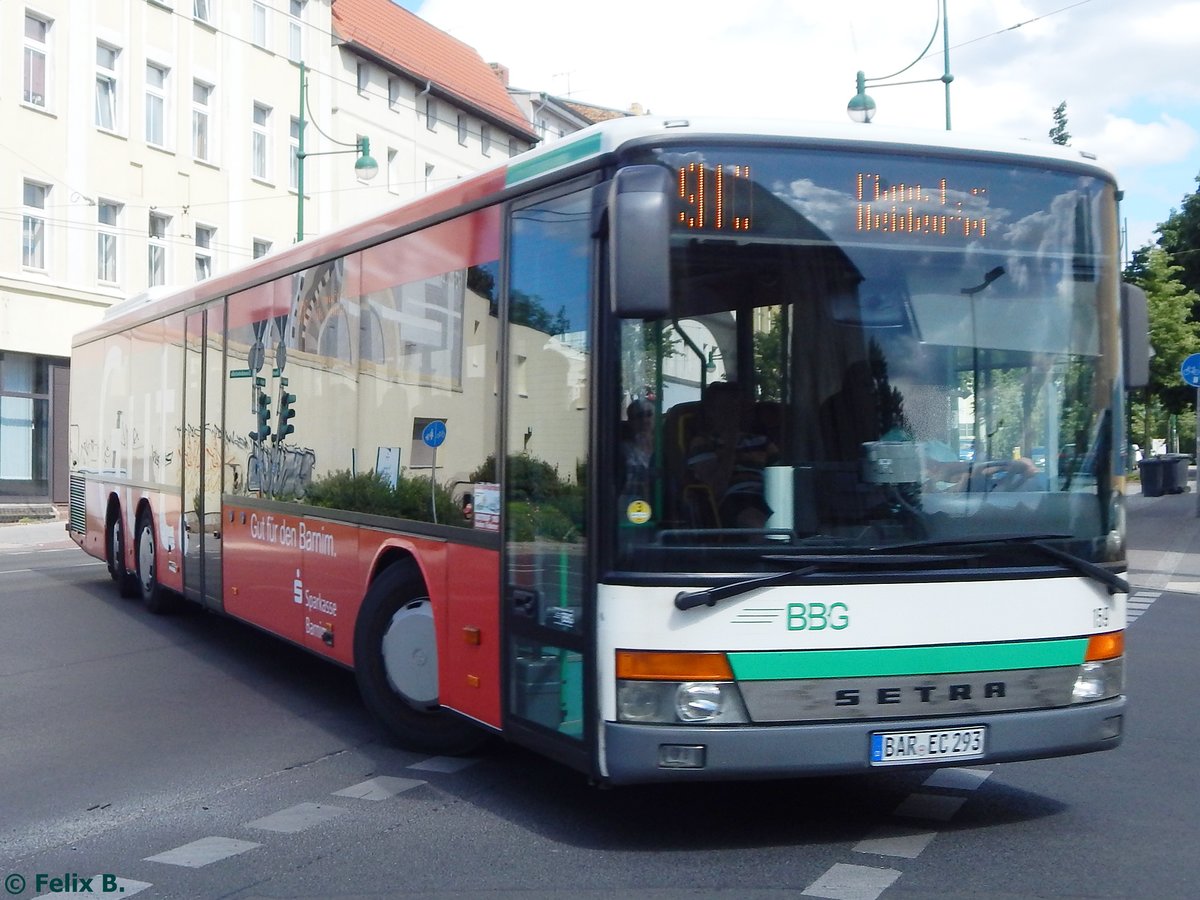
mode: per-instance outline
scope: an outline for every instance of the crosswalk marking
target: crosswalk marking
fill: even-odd
[[[427,783],[421,780],[400,778],[391,776],[379,776],[333,793],[334,796],[341,796],[372,801],[381,801],[389,799],[395,795]]]
[[[861,866],[837,863],[802,892],[803,896],[823,898],[830,900],[874,900],[900,876],[901,872],[894,869]]]
[[[1126,603],[1126,618],[1127,624],[1131,624],[1143,614],[1164,592],[1160,590],[1140,589],[1132,593]]]
[[[245,823],[245,827],[284,833],[296,833],[325,822],[348,811],[341,807],[305,802],[285,809],[264,817]]]
[[[261,844],[226,837],[209,836],[144,859],[148,861],[191,868],[199,868],[246,852],[261,846]]]

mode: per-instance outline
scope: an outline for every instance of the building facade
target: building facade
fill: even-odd
[[[489,66],[470,48],[385,0],[32,0],[0,6],[0,124],[6,137],[0,148],[0,393],[0,500],[65,500],[67,491],[67,375],[72,335],[98,321],[110,305],[148,290],[180,286],[238,266],[297,240],[301,217],[306,238],[405,200],[532,146],[537,137]],[[354,161],[364,137],[380,172],[369,184],[356,180]],[[306,110],[301,114],[301,78],[306,76]],[[304,197],[297,193],[303,167]]]

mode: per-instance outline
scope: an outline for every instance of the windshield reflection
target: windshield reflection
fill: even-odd
[[[1102,211],[1112,185],[1091,177],[974,162],[757,149],[737,153],[746,164],[727,213],[743,219],[740,231],[717,226],[711,210],[694,217],[694,196],[685,192],[672,256],[674,316],[666,320],[621,322],[621,392],[625,443],[614,482],[619,567],[684,571],[759,568],[748,561],[767,547],[856,549],[955,537],[1023,533],[1066,535],[1073,552],[1097,561],[1115,557],[1114,430],[1120,426],[1120,385],[1114,362],[1115,237]],[[656,151],[661,164],[719,167],[731,151]],[[905,171],[912,187],[891,185],[878,171]]]

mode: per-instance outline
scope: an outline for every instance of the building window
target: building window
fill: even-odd
[[[23,73],[23,102],[44,108],[48,105],[46,101],[50,22],[28,13],[25,16],[25,27]]]
[[[269,141],[269,123],[271,111],[269,107],[255,102],[253,106],[252,135],[252,177],[262,180],[268,179]]]
[[[210,103],[213,87],[196,79],[193,83],[192,140],[192,153],[196,160],[210,161]]]
[[[196,20],[207,23],[211,22],[211,17],[212,13],[211,6],[211,0],[193,0],[193,4],[194,10],[193,15]]]
[[[270,241],[259,239],[254,239],[252,243],[252,257],[255,259],[265,256],[270,252],[272,245]]]
[[[389,191],[394,194],[399,194],[399,154],[397,150],[389,147],[387,150],[387,187]]]
[[[393,110],[398,110],[400,105],[401,83],[399,78],[392,77],[388,79],[388,100],[389,108]]]
[[[167,249],[166,242],[167,232],[171,220],[170,216],[152,212],[149,215],[148,281],[149,286],[162,285],[166,283],[167,261]]]
[[[490,126],[486,124],[481,124],[480,137],[481,154],[489,157],[491,148],[491,133]]]
[[[46,267],[46,238],[44,213],[50,191],[50,186],[30,181],[24,181],[23,245],[22,259],[24,267],[44,270]]]
[[[299,62],[303,59],[303,24],[301,20],[305,6],[304,0],[289,0],[289,8],[290,18],[288,24],[288,54],[290,61]]]
[[[431,96],[426,95],[425,100],[425,123],[428,130],[432,131],[436,130],[437,118],[437,100]]]
[[[425,192],[429,191],[432,178],[435,168],[434,164],[426,163],[424,169],[425,175],[424,186]]]
[[[370,76],[368,64],[360,61],[356,65],[357,91],[364,96],[368,91]]]
[[[212,276],[213,270],[212,248],[214,243],[215,228],[197,225],[195,229],[195,276],[197,281],[201,281]]]
[[[49,493],[49,474],[51,466],[50,427],[50,358],[6,351],[0,351],[0,495],[14,495],[19,498]]]
[[[97,203],[98,230],[97,245],[97,278],[100,283],[114,284],[118,282],[118,227],[122,204],[101,200]]]
[[[111,131],[117,131],[118,92],[117,61],[120,53],[119,49],[97,42],[96,49],[96,75],[95,126]]]
[[[148,62],[146,69],[146,102],[145,106],[146,120],[145,124],[146,128],[145,137],[148,144],[165,147],[169,68]]]
[[[302,162],[299,156],[300,150],[300,120],[296,117],[291,117],[289,132],[290,149],[289,160],[289,189],[299,191],[300,169]]]
[[[518,155],[520,151],[518,144],[515,138],[510,138],[508,144],[508,155],[511,157]]]
[[[251,40],[254,45],[265,49],[267,45],[267,9],[265,4],[260,2],[253,2],[251,6]]]
[[[458,114],[457,119],[457,134],[459,144],[465,146],[468,138],[468,128],[466,115]]]

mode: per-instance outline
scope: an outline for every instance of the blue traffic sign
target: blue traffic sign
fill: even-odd
[[[437,448],[444,442],[447,434],[446,424],[440,420],[434,420],[425,426],[422,432],[422,440],[425,445],[432,448]]]
[[[1181,373],[1184,383],[1190,386],[1200,388],[1200,353],[1195,353],[1188,356],[1181,364]]]

